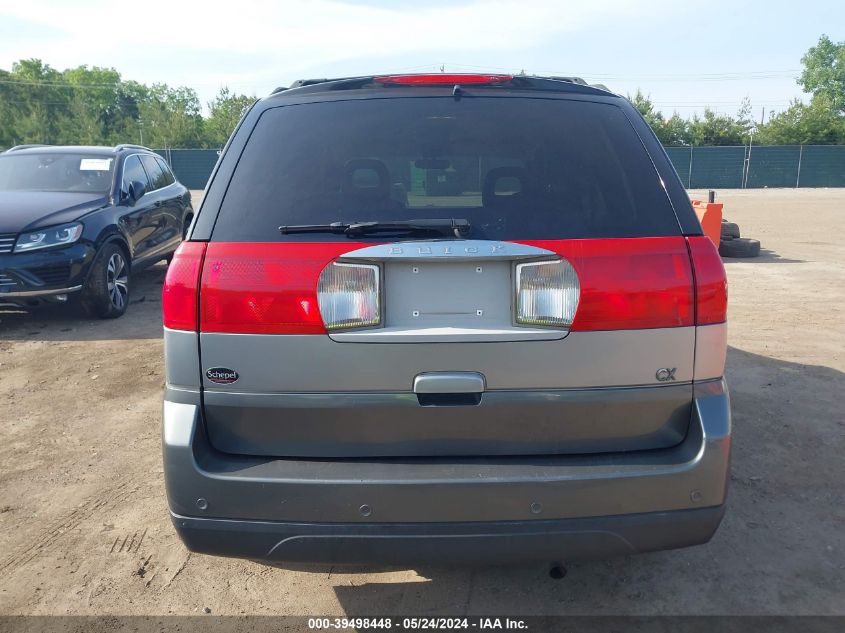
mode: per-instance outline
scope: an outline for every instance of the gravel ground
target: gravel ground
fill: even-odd
[[[31,314],[0,309],[0,614],[195,614],[199,613],[348,614],[406,613],[421,614],[845,614],[845,506],[842,489],[845,423],[840,400],[845,390],[845,314],[845,249],[842,242],[845,190],[756,190],[718,193],[729,219],[739,223],[744,235],[761,239],[765,251],[759,259],[726,261],[730,284],[729,380],[732,391],[735,432],[732,482],[727,516],[711,543],[697,548],[573,565],[564,580],[551,580],[544,566],[463,570],[440,568],[383,572],[285,571],[254,563],[188,554],[168,523],[159,442],[160,404],[163,382],[159,293],[166,268],[161,264],[136,276],[130,313],[116,321],[90,322],[58,310]]]

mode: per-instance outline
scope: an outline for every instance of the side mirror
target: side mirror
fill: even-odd
[[[130,205],[133,205],[145,194],[146,190],[145,184],[140,181],[134,180],[129,183],[128,198]]]

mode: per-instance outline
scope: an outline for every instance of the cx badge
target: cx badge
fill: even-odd
[[[675,373],[677,368],[661,368],[656,371],[655,377],[658,381],[663,382],[671,381],[675,381]]]

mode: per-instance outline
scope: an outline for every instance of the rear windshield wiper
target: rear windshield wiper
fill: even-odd
[[[325,233],[342,234],[352,237],[378,233],[434,233],[440,235],[453,235],[459,238],[465,237],[469,234],[471,226],[467,219],[444,218],[440,219],[421,219],[386,221],[374,221],[349,223],[337,222],[328,224],[306,225],[284,225],[279,227],[279,231],[283,234],[308,233]]]

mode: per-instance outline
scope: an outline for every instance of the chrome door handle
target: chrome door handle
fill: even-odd
[[[413,384],[413,393],[480,393],[485,391],[485,378],[483,374],[476,372],[427,372],[416,375]]]

